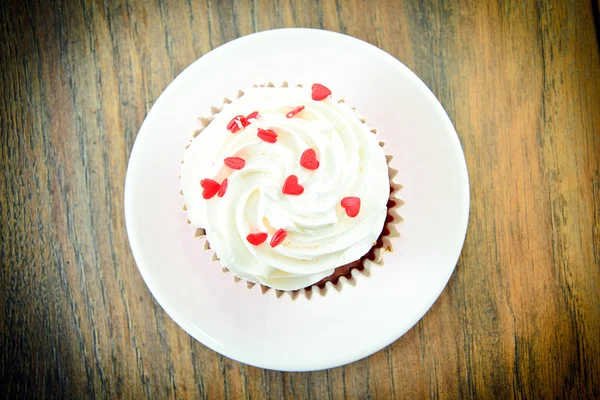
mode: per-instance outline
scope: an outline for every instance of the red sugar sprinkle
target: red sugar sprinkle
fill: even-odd
[[[300,160],[300,165],[305,168],[311,170],[316,170],[319,166],[320,164],[316,157],[316,152],[312,149],[308,149],[303,152],[303,153]]]
[[[242,115],[237,115],[228,123],[227,128],[227,129],[233,133],[236,133],[241,129],[238,123],[239,122],[244,127],[245,127],[250,124],[249,123],[246,118]]]
[[[273,236],[270,242],[270,246],[274,248],[283,242],[287,236],[287,232],[283,229],[279,229]]]
[[[287,118],[291,118],[295,116],[297,114],[304,110],[305,106],[300,106],[296,108],[287,113],[286,116]]]
[[[264,141],[270,143],[275,143],[277,140],[277,133],[270,129],[266,130],[259,128],[258,127],[258,131],[257,136]]]
[[[304,187],[298,183],[298,177],[294,175],[289,175],[286,179],[282,188],[282,193],[290,195],[301,195],[304,191]]]
[[[236,119],[240,116],[238,116],[234,117],[229,123],[228,122],[227,129],[231,131],[232,129],[236,124]]]
[[[247,241],[251,244],[257,246],[261,244],[267,240],[268,234],[266,233],[261,232],[259,233],[252,233],[248,235],[247,236]]]
[[[359,212],[361,202],[359,197],[346,197],[341,200],[341,206],[346,210],[346,214],[350,217],[353,218],[357,216]]]
[[[218,191],[218,197],[223,197],[226,191],[228,186],[228,182],[227,178],[223,180]]]
[[[312,99],[318,101],[322,100],[326,98],[330,95],[331,95],[331,90],[326,87],[323,85],[316,83],[312,85]]]
[[[228,157],[224,159],[224,164],[230,168],[237,170],[238,170],[242,169],[245,165],[245,160],[239,157]]]
[[[258,118],[259,114],[258,111],[255,111],[251,113],[247,116],[246,115],[246,119],[254,119]]]
[[[202,193],[203,198],[205,199],[209,199],[215,196],[220,189],[221,185],[217,182],[211,179],[206,178],[208,179],[202,179],[200,183],[201,187],[204,189]]]

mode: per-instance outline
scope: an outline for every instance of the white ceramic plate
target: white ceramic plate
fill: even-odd
[[[228,357],[252,365],[276,370],[299,371],[323,369],[346,364],[367,356],[392,343],[413,326],[428,310],[444,288],[454,269],[466,235],[469,207],[469,187],[465,160],[456,132],[443,108],[423,82],[400,62],[380,49],[351,37],[327,31],[303,29],[287,29],[262,32],[237,39],[212,51],[192,64],[173,81],[155,103],[142,125],[131,154],[125,186],[125,215],[130,244],[139,269],[150,290],[165,311],[187,332],[208,347]],[[323,83],[332,90],[334,98],[343,98],[367,117],[369,125],[377,128],[387,153],[395,156],[391,166],[400,170],[396,180],[405,186],[399,195],[407,202],[399,211],[405,220],[399,227],[402,236],[394,241],[395,252],[385,256],[385,267],[373,269],[370,277],[360,276],[355,286],[347,286],[340,292],[331,289],[324,298],[319,295],[293,300],[288,296],[277,298],[272,291],[264,295],[256,288],[248,290],[244,284],[234,284],[231,274],[222,274],[220,265],[210,260],[212,252],[202,251],[201,241],[193,237],[193,229],[186,221],[178,177],[185,146],[197,125],[198,116],[210,114],[210,106],[220,104],[224,96],[234,97],[238,89],[269,81],[311,84],[315,82]]]

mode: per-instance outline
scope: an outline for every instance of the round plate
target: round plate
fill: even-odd
[[[142,125],[131,154],[125,185],[125,215],[130,244],[139,269],[152,294],[174,321],[200,342],[225,356],[252,365],[277,370],[296,371],[317,370],[346,364],[367,356],[392,343],[413,326],[433,304],[449,280],[458,259],[466,233],[469,208],[469,190],[466,163],[457,135],[445,111],[425,84],[405,66],[384,51],[357,39],[328,31],[304,29],[285,29],[262,32],[240,38],[215,49],[192,64],[173,81],[155,103]],[[324,298],[316,293],[310,300],[303,297],[293,300],[287,295],[277,298],[272,290],[263,295],[257,287],[249,291],[243,283],[234,283],[232,273],[222,273],[219,263],[211,261],[212,252],[202,250],[202,241],[193,237],[194,228],[187,224],[178,178],[186,144],[198,126],[197,117],[210,114],[210,105],[220,105],[224,97],[235,98],[238,89],[269,81],[310,84],[317,82],[327,85],[336,99],[342,98],[366,117],[369,125],[378,129],[386,153],[394,156],[391,166],[399,170],[396,181],[404,186],[399,195],[407,203],[398,210],[405,220],[398,226],[402,237],[393,241],[395,251],[386,254],[384,267],[372,269],[370,277],[360,276],[354,286],[347,285],[342,291],[329,290]]]

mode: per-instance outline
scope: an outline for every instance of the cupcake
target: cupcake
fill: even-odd
[[[311,88],[295,87],[275,87],[271,85],[249,89],[233,102],[226,100],[222,109],[213,109],[214,117],[200,121],[204,128],[196,134],[185,152],[181,173],[182,190],[189,221],[206,240],[222,265],[239,279],[281,291],[296,291],[314,286],[338,285],[340,276],[351,277],[352,270],[364,271],[367,263],[381,264],[381,252],[391,249],[385,238],[395,231],[387,226],[394,220],[396,201],[390,199],[390,189],[394,171],[390,169],[382,145],[360,115],[343,103],[334,101],[328,88],[316,83]]]

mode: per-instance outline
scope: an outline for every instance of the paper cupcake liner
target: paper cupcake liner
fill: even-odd
[[[338,276],[335,271],[332,275],[306,288],[290,291],[276,289],[257,283],[250,282],[238,277],[221,264],[222,273],[231,273],[234,282],[238,283],[242,282],[246,284],[247,288],[255,291],[260,290],[262,295],[272,291],[279,298],[287,294],[294,300],[300,297],[310,298],[316,293],[324,297],[330,289],[340,292],[349,286],[356,286],[359,280],[370,276],[374,268],[384,266],[384,254],[393,251],[392,240],[400,236],[397,226],[404,220],[397,211],[405,202],[397,196],[403,185],[394,181],[398,171],[390,166],[393,156],[386,154],[390,189],[390,196],[388,202],[388,211],[385,224],[378,239],[371,249],[357,261],[357,265],[349,267],[346,272]],[[232,101],[225,97],[221,106],[211,106],[211,117],[198,117],[199,128],[193,134],[189,144],[185,148],[189,147],[194,138],[198,136],[210,123],[218,113]],[[205,230],[197,227],[194,232],[194,237],[204,240],[203,250],[212,252],[212,262],[219,262],[219,258],[211,248],[205,234]],[[356,114],[359,121],[368,126],[365,117],[359,114],[354,107],[350,107]],[[271,81],[266,84],[252,86],[254,87],[276,87]],[[243,91],[239,89],[236,99],[244,95]],[[283,82],[279,87],[288,87],[289,83]],[[368,127],[373,134],[377,133],[376,129]],[[384,148],[386,143],[379,141],[379,145]],[[182,210],[187,211],[187,205],[184,204]],[[345,103],[344,99],[340,99],[337,103]],[[183,197],[183,189],[179,192]],[[299,83],[296,87],[303,87]],[[186,223],[191,224],[189,218]]]

